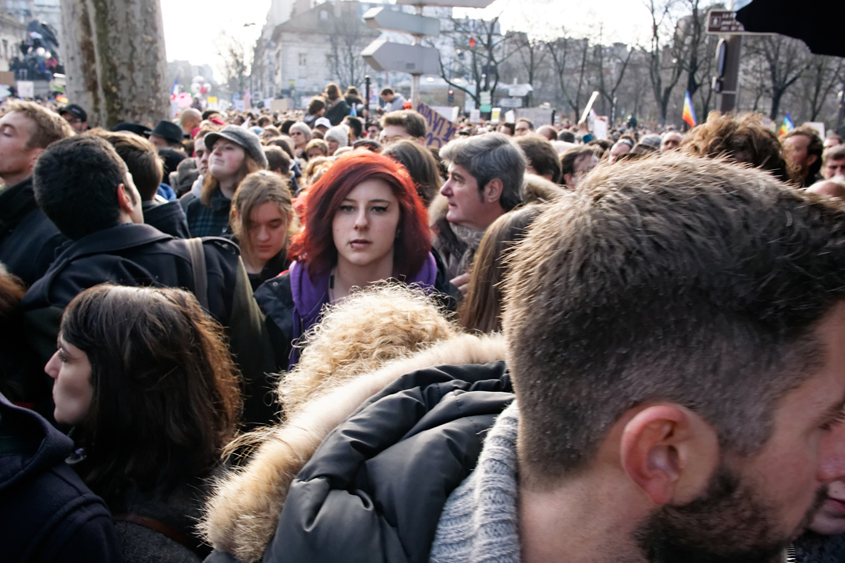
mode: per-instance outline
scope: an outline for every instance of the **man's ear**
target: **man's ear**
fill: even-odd
[[[502,180],[498,178],[493,178],[483,188],[482,196],[485,203],[494,203],[499,201],[503,190],[503,184]]]
[[[620,461],[629,477],[658,506],[670,503],[682,504],[691,501],[704,492],[719,463],[719,448],[717,434],[700,416],[682,406],[673,404],[661,404],[648,407],[637,413],[624,427],[620,443]]]
[[[131,215],[134,209],[135,204],[129,190],[126,187],[124,183],[118,184],[117,191],[118,201],[121,211]]]
[[[30,150],[30,158],[29,162],[30,170],[34,169],[37,160],[45,150],[44,148],[34,148]]]
[[[812,155],[808,155],[808,167],[812,167],[819,158],[819,156],[814,154]]]
[[[572,181],[573,179],[571,174],[567,173],[563,175],[564,183],[566,186],[570,187],[574,186]]]

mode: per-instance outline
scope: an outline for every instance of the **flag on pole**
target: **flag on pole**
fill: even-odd
[[[682,120],[687,123],[691,127],[695,127],[697,123],[693,105],[688,90],[685,94],[684,106],[683,107]]]
[[[790,113],[787,113],[781,126],[779,131],[779,135],[783,135],[794,129],[794,124],[791,119]]]
[[[171,100],[175,100],[178,93],[178,78],[174,80],[174,82],[171,93]]]

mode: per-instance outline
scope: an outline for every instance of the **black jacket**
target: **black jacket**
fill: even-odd
[[[56,256],[56,250],[67,240],[36,204],[32,187],[32,177],[0,191],[0,260],[11,273],[19,277],[27,286],[31,285],[46,272]]]
[[[2,540],[2,560],[12,562],[119,562],[123,560],[111,516],[103,501],[88,488],[64,460],[73,450],[73,442],[32,411],[12,406],[0,394],[0,536]]]
[[[186,241],[171,237],[146,224],[123,224],[87,235],[68,246],[42,278],[27,291],[22,302],[26,325],[27,338],[45,364],[54,351],[62,310],[78,294],[86,289],[105,282],[130,286],[175,287],[195,291],[193,268]],[[237,245],[225,239],[207,237],[203,242],[206,266],[208,310],[227,330],[231,349],[247,382],[244,421],[248,423],[266,423],[275,417],[276,409],[272,400],[276,384],[264,375],[272,370],[273,364],[262,316],[253,298],[247,275],[241,262]]]
[[[144,222],[164,233],[172,236],[178,238],[186,239],[190,237],[186,216],[181,204],[178,200],[162,203],[158,203],[154,201],[146,201],[142,203]]]
[[[316,563],[340,561],[378,563],[427,562],[442,509],[449,495],[473,470],[482,448],[484,437],[498,415],[513,399],[511,382],[503,361],[483,365],[446,366],[413,372],[400,378],[371,399],[330,434],[290,486],[276,534],[262,558],[265,563],[306,561]]]

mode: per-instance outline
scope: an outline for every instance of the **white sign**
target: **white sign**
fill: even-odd
[[[238,99],[240,100],[234,100],[234,106],[237,111],[245,111],[245,103],[243,99]]]
[[[412,35],[429,36],[435,36],[439,34],[440,28],[440,23],[438,19],[434,18],[411,14],[387,8],[374,7],[367,11],[363,17],[364,21],[372,28],[407,33]]]
[[[453,122],[457,121],[459,112],[459,108],[452,106],[431,106],[431,109],[448,120]]]
[[[508,92],[510,97],[520,97],[528,95],[529,93],[533,91],[533,87],[529,84],[514,84],[510,85],[507,85]]]
[[[376,40],[366,47],[361,53],[366,62],[373,68],[378,71],[403,72],[413,74],[440,74],[439,52],[435,48],[418,45],[391,43],[384,40]]]
[[[515,123],[516,119],[515,112],[512,110],[510,110],[505,113],[505,122],[514,123]]]
[[[815,129],[818,133],[821,139],[825,139],[825,124],[822,122],[805,122],[801,125]]]
[[[591,110],[593,105],[598,97],[599,92],[594,90],[582,114],[581,118],[578,123],[579,124],[585,122]]]
[[[271,107],[272,103],[274,99],[272,98],[265,98],[264,101],[264,108],[269,110]]]
[[[475,109],[476,107],[474,99],[468,96],[467,96],[465,100],[465,107],[464,109],[465,113],[468,113]]]
[[[476,123],[480,122],[481,114],[480,110],[478,109],[474,109],[470,111],[470,122],[475,123]]]
[[[592,131],[596,139],[602,140],[607,139],[608,133],[608,128],[607,121],[602,117],[599,118],[592,121]]]
[[[34,89],[34,81],[17,81],[17,91],[18,97],[23,98],[32,98],[35,96]]]
[[[521,108],[523,104],[522,98],[502,98],[499,102],[502,107]]]
[[[480,94],[480,104],[482,105],[491,104],[491,93],[488,91],[482,91]]]

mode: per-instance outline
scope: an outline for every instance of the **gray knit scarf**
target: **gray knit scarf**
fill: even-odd
[[[516,449],[519,412],[515,400],[497,419],[485,440],[476,468],[449,497],[441,515],[429,561],[437,563],[480,563],[484,562],[515,563],[520,562],[520,544],[518,530],[518,482]]]

